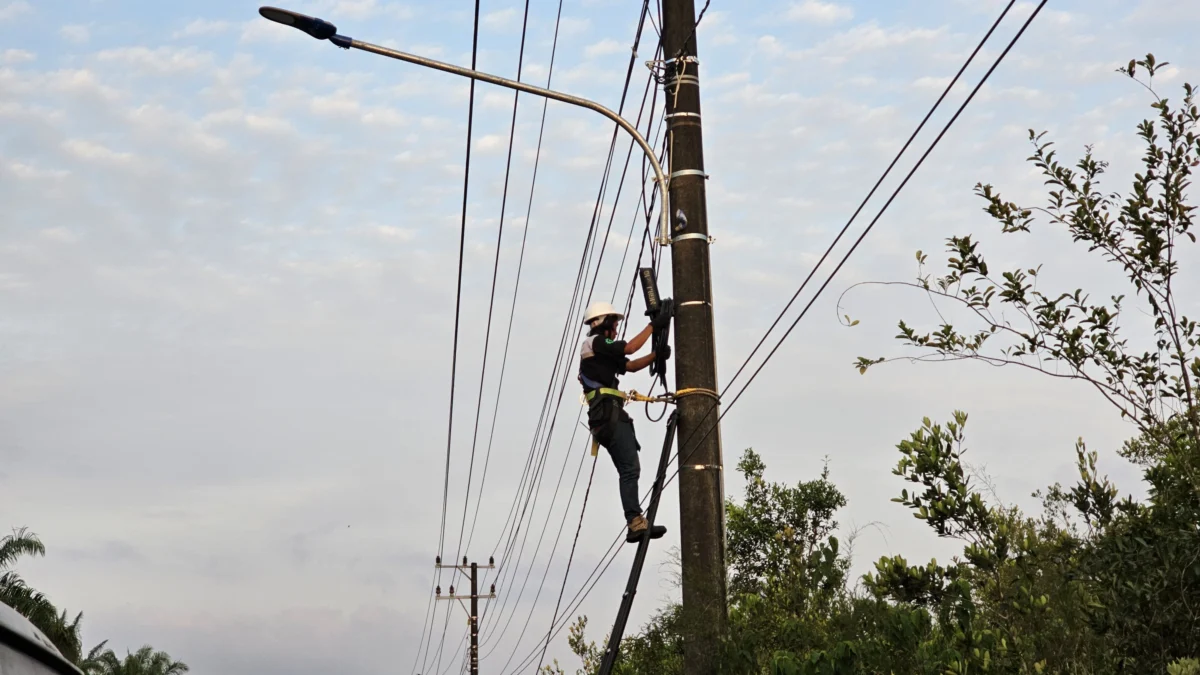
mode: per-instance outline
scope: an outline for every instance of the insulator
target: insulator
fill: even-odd
[[[468,561],[467,556],[464,556],[463,559],[463,563],[461,563],[465,566],[468,565]]]
[[[441,592],[440,585],[436,587],[436,594],[439,595],[440,595]]]
[[[489,565],[494,565],[494,557],[489,557]]]
[[[441,557],[440,555],[435,558],[436,564],[440,565],[442,561],[441,562]]]
[[[495,594],[496,590],[496,588],[495,584],[492,584],[490,589],[490,593]]]
[[[454,595],[455,593],[454,587],[452,585],[449,589],[449,591],[450,595]]]

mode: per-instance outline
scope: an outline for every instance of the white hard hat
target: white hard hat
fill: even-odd
[[[597,301],[590,304],[584,315],[583,323],[591,325],[594,320],[610,315],[614,315],[619,319],[623,319],[623,314],[619,313],[615,309],[609,302]]]

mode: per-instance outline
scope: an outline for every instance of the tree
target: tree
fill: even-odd
[[[962,554],[944,563],[911,564],[901,555],[882,557],[863,579],[864,593],[850,590],[832,516],[845,502],[827,476],[795,487],[766,483],[763,460],[748,450],[738,467],[748,481],[744,501],[727,505],[730,632],[721,671],[735,675],[785,675],[998,673],[1006,675],[1164,673],[1200,673],[1195,651],[1200,639],[1200,433],[1198,332],[1179,293],[1180,242],[1195,241],[1187,195],[1192,167],[1200,164],[1199,114],[1189,84],[1178,110],[1153,91],[1153,74],[1162,67],[1151,54],[1119,70],[1134,79],[1144,69],[1158,118],[1137,127],[1147,149],[1129,197],[1098,192],[1107,165],[1087,152],[1073,169],[1062,165],[1041,133],[1030,132],[1034,162],[1050,186],[1047,207],[1024,207],[1002,200],[989,184],[976,187],[1005,235],[1030,235],[1035,211],[1068,230],[1074,239],[1119,268],[1150,318],[1148,347],[1137,348],[1122,330],[1123,295],[1095,304],[1082,289],[1050,295],[1036,289],[1040,267],[1016,268],[994,278],[971,236],[950,237],[946,274],[924,275],[925,253],[916,253],[920,271],[915,282],[898,282],[930,295],[936,303],[957,303],[984,326],[963,330],[944,318],[938,329],[921,333],[901,320],[899,340],[922,351],[912,360],[979,360],[1082,381],[1104,396],[1137,430],[1119,454],[1141,468],[1150,493],[1141,502],[1125,496],[1099,471],[1098,458],[1080,439],[1075,449],[1079,480],[1069,488],[1056,484],[1040,492],[1044,512],[1032,516],[988,501],[978,490],[964,461],[967,415],[957,410],[944,425],[928,419],[897,447],[901,456],[892,472],[910,484],[895,498],[939,536],[962,541]],[[679,631],[671,606],[622,644],[619,673],[680,673],[670,660]],[[581,622],[572,629],[572,646],[593,673],[597,650],[583,639]],[[859,358],[860,373],[886,360]]]
[[[946,273],[937,277],[924,273],[927,255],[917,250],[918,276],[912,282],[884,282],[919,289],[936,304],[947,302],[963,308],[983,325],[969,330],[944,320],[935,331],[921,332],[900,320],[898,339],[922,352],[915,360],[976,360],[994,365],[1025,367],[1050,376],[1084,381],[1134,424],[1147,441],[1166,453],[1179,448],[1173,433],[1189,436],[1192,447],[1200,437],[1200,407],[1197,403],[1197,385],[1200,381],[1200,328],[1184,313],[1189,304],[1179,293],[1180,243],[1197,241],[1192,231],[1194,206],[1187,201],[1193,170],[1200,162],[1199,110],[1195,104],[1193,87],[1185,82],[1182,102],[1176,109],[1153,89],[1154,74],[1165,65],[1150,54],[1117,70],[1138,82],[1151,93],[1158,120],[1143,120],[1137,132],[1145,146],[1142,171],[1136,174],[1128,196],[1099,191],[1109,163],[1095,158],[1090,145],[1072,168],[1060,162],[1045,133],[1029,132],[1034,151],[1029,158],[1049,184],[1046,206],[1021,206],[1001,198],[991,184],[977,184],[976,192],[986,203],[984,210],[999,224],[1002,233],[1015,236],[1031,235],[1036,213],[1064,228],[1090,252],[1119,268],[1152,322],[1149,347],[1131,346],[1122,322],[1129,309],[1123,294],[1097,303],[1082,288],[1050,294],[1037,289],[1041,267],[1016,267],[995,276],[970,234],[947,238]],[[1177,455],[1173,459],[1200,490],[1198,457]],[[860,357],[855,365],[861,372],[888,359]],[[1138,78],[1139,67],[1148,74],[1146,82]]]
[[[87,660],[85,671],[90,675],[181,675],[190,669],[185,663],[173,660],[166,652],[156,651],[148,645],[142,647],[136,652],[127,654],[123,660],[110,649],[100,652],[102,644],[93,649]]]
[[[80,634],[81,612],[70,620],[65,610],[60,612],[44,594],[32,588],[11,568],[23,556],[45,556],[45,547],[38,537],[23,527],[0,539],[0,601],[14,608],[45,634],[65,658],[75,663],[80,661],[82,645]]]
[[[971,235],[948,238],[946,272],[937,278],[923,272],[928,256],[918,250],[919,274],[914,282],[891,282],[927,293],[933,302],[959,306],[983,326],[966,330],[943,318],[937,329],[923,332],[900,320],[898,340],[922,352],[913,361],[975,360],[999,366],[1015,366],[1086,383],[1134,424],[1139,434],[1120,453],[1140,466],[1151,493],[1145,502],[1117,498],[1117,488],[1097,474],[1097,457],[1079,441],[1076,449],[1080,482],[1068,491],[1055,484],[1043,495],[1048,517],[1035,520],[989,507],[969,487],[957,455],[966,416],[960,413],[944,429],[929,422],[900,447],[905,456],[895,472],[925,486],[924,492],[899,499],[941,535],[966,538],[965,560],[949,566],[908,567],[901,557],[881,561],[869,585],[879,597],[928,607],[943,615],[954,613],[964,666],[982,659],[993,667],[1028,673],[1028,664],[1055,672],[1161,672],[1175,660],[1192,655],[1200,633],[1200,432],[1198,328],[1182,309],[1189,306],[1178,282],[1183,243],[1196,241],[1188,198],[1192,171],[1200,162],[1199,112],[1190,83],[1177,109],[1153,89],[1153,76],[1165,65],[1149,55],[1118,70],[1150,91],[1158,120],[1144,120],[1137,129],[1146,151],[1127,197],[1099,191],[1108,164],[1094,157],[1090,146],[1072,168],[1061,163],[1043,133],[1030,132],[1033,162],[1050,187],[1045,207],[1024,206],[1002,199],[990,184],[975,187],[1004,235],[1031,235],[1036,213],[1045,217],[1120,271],[1152,323],[1146,329],[1149,346],[1134,347],[1123,324],[1128,305],[1122,295],[1097,303],[1083,289],[1049,294],[1038,289],[1039,267],[1018,267],[995,276]],[[859,358],[855,366],[863,373],[886,358]]]
[[[186,663],[171,660],[165,652],[154,652],[148,645],[121,661],[111,650],[104,650],[107,641],[101,642],[84,655],[81,627],[82,613],[77,613],[72,619],[66,610],[60,610],[42,593],[30,587],[11,567],[21,557],[33,555],[45,556],[45,546],[37,536],[23,527],[0,539],[0,601],[10,606],[25,617],[49,639],[63,656],[89,675],[179,675],[187,671]]]

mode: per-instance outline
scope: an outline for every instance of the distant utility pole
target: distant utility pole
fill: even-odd
[[[479,565],[475,563],[469,563],[464,555],[461,565],[443,565],[438,557],[436,567],[453,569],[457,571],[469,570],[470,578],[470,596],[456,594],[454,586],[450,586],[448,596],[442,596],[440,585],[436,590],[436,599],[441,600],[456,600],[468,611],[470,635],[470,662],[469,671],[470,675],[478,675],[479,660],[478,655],[478,599],[496,599],[495,584],[492,584],[488,595],[479,595],[477,586]],[[488,564],[482,569],[495,569],[494,559],[490,558]],[[469,598],[470,602],[469,611],[462,601]]]
[[[705,182],[702,142],[696,31],[695,0],[662,0],[663,59],[667,59],[665,84],[666,116],[669,134],[669,199],[672,221],[672,253],[673,293],[676,305],[675,330],[675,365],[677,389],[700,388],[717,392],[716,361]],[[717,641],[725,634],[727,624],[723,463],[716,400],[702,396],[689,396],[678,399],[678,430],[684,669],[686,675],[717,675]]]

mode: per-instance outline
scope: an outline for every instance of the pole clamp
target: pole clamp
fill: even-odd
[[[698,239],[707,241],[710,245],[715,242],[715,238],[706,234],[696,233],[688,233],[690,234],[685,234],[674,237],[671,241],[672,245],[684,240]]]
[[[684,169],[672,172],[669,176],[669,180],[673,180],[677,177],[686,176],[700,176],[707,180],[709,179],[709,175],[703,171],[698,169]]]
[[[681,84],[690,84],[699,87],[699,78],[694,75],[683,75],[681,76],[673,77],[669,78],[664,81],[664,89],[672,89]]]

